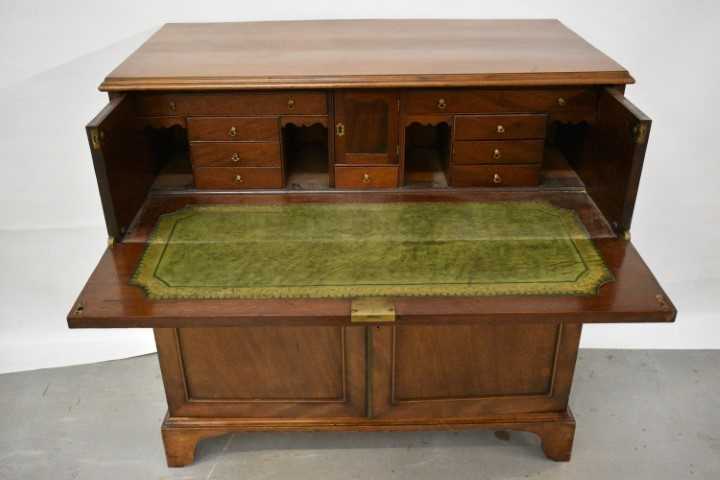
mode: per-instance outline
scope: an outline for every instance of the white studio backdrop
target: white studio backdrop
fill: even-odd
[[[113,359],[155,351],[151,330],[68,330],[64,317],[105,248],[106,234],[84,126],[102,107],[108,98],[96,89],[102,78],[165,22],[182,22],[349,18],[558,18],[629,70],[639,84],[627,88],[627,96],[654,120],[633,223],[633,241],[680,311],[676,324],[587,325],[583,333],[582,347],[627,348],[720,348],[720,217],[717,113],[720,109],[720,58],[715,49],[720,43],[720,3],[708,0],[687,2],[609,0],[601,3],[588,0],[500,2],[443,0],[336,2],[308,0],[301,2],[176,1],[70,2],[0,0],[0,154],[2,161],[0,189],[0,372],[23,370]]]

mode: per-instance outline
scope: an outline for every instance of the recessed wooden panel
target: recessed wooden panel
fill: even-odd
[[[344,338],[342,327],[313,327],[309,328],[293,327],[234,327],[230,328],[190,328],[178,330],[178,340],[189,399],[260,400],[284,400],[305,401],[330,400],[343,401],[345,396]]]
[[[395,401],[430,399],[443,399],[519,395],[540,395],[549,393],[558,338],[558,325],[525,325],[521,328],[514,326],[488,325],[472,325],[436,326],[416,325],[412,326],[399,326],[395,329],[394,350],[394,387],[393,394]]]

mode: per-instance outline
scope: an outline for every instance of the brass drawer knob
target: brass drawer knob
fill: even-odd
[[[562,107],[563,106],[565,106],[567,102],[565,101],[567,100],[562,97],[559,97],[557,100],[557,104]]]
[[[497,160],[501,158],[502,156],[500,149],[496,148],[495,147],[492,154],[493,158]]]
[[[368,173],[364,173],[363,175],[362,182],[366,184],[370,183],[371,179],[369,174]]]
[[[295,106],[295,100],[291,97],[290,97],[287,102],[287,106],[288,110],[293,110]]]
[[[502,134],[505,133],[505,129],[503,125],[497,125],[497,126],[496,130],[498,134]]]
[[[169,104],[169,110],[174,113],[175,111],[176,113],[176,105],[175,101],[170,101]]]
[[[234,162],[239,162],[240,158],[239,154],[237,153],[233,153],[231,156],[231,160]]]
[[[231,137],[235,137],[237,134],[237,130],[235,126],[233,126],[229,129],[228,134]]]
[[[493,176],[493,183],[497,184],[501,184],[502,183],[502,179],[500,175],[497,173],[496,172]]]
[[[444,98],[440,98],[439,100],[438,98],[437,105],[438,109],[442,110],[446,109],[447,106],[446,101]]]
[[[240,183],[242,183],[244,180],[242,176],[238,174],[238,175],[235,176],[235,182]]]

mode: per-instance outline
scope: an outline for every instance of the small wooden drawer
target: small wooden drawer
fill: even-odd
[[[539,184],[539,177],[540,165],[456,165],[451,167],[451,185],[457,187],[469,187],[473,186],[482,187],[510,187],[535,186]]]
[[[597,95],[593,89],[569,88],[562,88],[534,89],[529,89],[422,89],[409,91],[406,96],[405,105],[405,114],[453,113],[500,113],[555,112],[567,110],[594,110]]]
[[[278,117],[191,117],[187,119],[188,135],[190,141],[204,140],[211,141],[279,141]]]
[[[137,114],[144,116],[171,115],[189,116],[194,115],[322,115],[327,113],[327,95],[323,92],[245,92],[241,93],[192,94],[137,94],[135,104]]]
[[[283,183],[282,172],[280,168],[224,167],[200,167],[194,169],[195,186],[200,189],[239,189],[262,188],[283,188]]]
[[[335,184],[337,188],[357,188],[361,189],[382,188],[393,188],[397,186],[398,180],[398,166],[335,166]]]
[[[512,115],[463,115],[455,117],[455,129],[454,136],[455,140],[518,139],[541,139],[545,137],[546,123],[546,115],[540,114],[516,114]]]
[[[191,159],[194,166],[207,167],[235,167],[250,166],[281,167],[280,143],[260,142],[192,142],[190,145]]]
[[[520,140],[498,141],[489,140],[485,141],[459,141],[453,143],[453,164],[514,164],[519,163],[524,164],[541,163],[544,149],[544,140]]]

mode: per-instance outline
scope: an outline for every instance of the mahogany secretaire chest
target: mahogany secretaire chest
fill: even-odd
[[[67,317],[72,328],[153,328],[169,407],[161,432],[169,466],[190,464],[199,440],[231,432],[320,430],[507,429],[536,432],[549,459],[569,460],[576,424],[567,406],[583,323],[673,322],[676,310],[630,241],[630,227],[651,121],[624,97],[625,85],[635,82],[626,70],[555,20],[367,20],[198,24],[167,24],[102,81],[100,89],[109,93],[109,103],[86,128],[109,236],[109,246]]]

